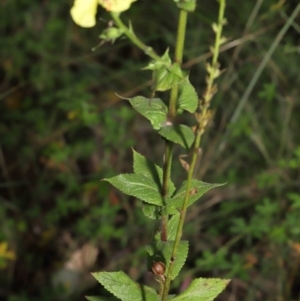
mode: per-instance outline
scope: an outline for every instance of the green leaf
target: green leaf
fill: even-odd
[[[167,225],[167,240],[170,241],[175,241],[178,225],[180,217],[180,214],[178,210],[176,214],[175,214],[168,220]],[[159,240],[161,236],[161,232],[159,231],[158,231],[155,236],[155,239],[158,240]]]
[[[231,280],[224,279],[212,278],[210,279],[200,278],[192,281],[192,282],[189,286],[184,292],[177,296],[172,300],[177,301],[210,301],[214,300],[216,296],[217,296],[224,290],[226,286],[230,281]]]
[[[115,296],[120,299],[124,301],[158,301],[159,299],[157,294],[155,290],[150,287],[143,285],[138,283],[133,280],[123,272],[119,271],[120,272],[102,272],[92,273],[93,276],[110,292]]]
[[[142,174],[156,183],[158,187],[162,187],[163,177],[163,171],[161,167],[157,165],[153,162],[140,154],[134,150],[133,151],[133,161],[134,161],[133,165],[134,173],[137,174]],[[168,196],[170,196],[174,193],[175,189],[173,182],[169,179],[169,185]]]
[[[178,8],[186,11],[191,12],[195,11],[196,7],[196,3],[195,0],[194,1],[183,3],[178,3],[177,6]]]
[[[183,79],[185,74],[181,69],[179,64],[177,63],[173,63],[169,68],[170,73],[174,73],[173,74],[178,76],[181,79]]]
[[[189,243],[188,241],[180,241],[177,252],[176,258],[174,262],[174,266],[172,272],[171,278],[174,279],[175,279],[184,265],[185,262],[188,255]],[[170,261],[171,259],[171,253],[170,255]]]
[[[144,70],[154,70],[159,69],[163,66],[171,66],[171,59],[169,55],[169,48],[168,48],[163,55],[162,57],[161,55],[161,60],[153,61],[150,62],[147,66],[142,69]]]
[[[126,98],[130,103],[134,109],[146,118],[151,122],[152,126],[155,130],[159,130],[165,123],[167,119],[167,115],[168,109],[167,107],[161,99],[157,98],[150,99],[140,96],[136,96],[138,97],[130,98]]]
[[[180,217],[180,215],[181,214],[177,213],[170,218],[167,223],[167,241],[175,241],[176,235],[177,230]],[[155,235],[155,239],[156,241],[160,241],[161,239],[161,230],[157,231]]]
[[[106,42],[110,42],[114,43],[116,39],[117,39],[122,36],[124,32],[123,31],[122,29],[115,27],[110,27],[108,28],[103,30],[102,34],[98,37],[100,38],[106,41]]]
[[[141,174],[150,179],[154,182],[160,187],[162,186],[163,176],[163,169],[151,161],[134,150],[133,149],[133,153],[134,161],[133,166],[135,174]],[[144,215],[152,219],[160,219],[162,215],[162,206],[152,205],[153,204],[148,204],[144,202],[142,209]],[[169,197],[174,193],[175,189],[173,182],[169,179],[169,188],[168,195]]]
[[[155,85],[154,87],[156,91],[165,91],[170,89],[175,85],[179,83],[183,79],[184,75],[180,68],[180,67],[177,63],[173,63],[175,64],[169,66],[163,65],[159,68],[156,68],[153,72],[153,78]]]
[[[155,241],[150,245],[147,245],[145,248],[148,254],[147,265],[149,270],[151,270],[151,267],[154,262],[163,262],[166,266],[166,273],[170,264],[172,252],[174,244],[174,241],[162,241],[159,239]],[[186,260],[188,254],[188,250],[189,246],[188,241],[180,241],[178,246],[176,258],[173,263],[173,268],[171,276],[172,280],[178,275],[184,264]]]
[[[185,110],[193,114],[196,110],[198,105],[198,96],[192,84],[190,83],[188,78],[187,78],[179,84],[179,92],[178,105],[179,103],[178,109],[181,110]]]
[[[152,219],[156,219],[156,220],[161,218],[162,214],[162,206],[158,206],[150,204],[143,202],[143,206],[142,208],[143,214],[147,217]]]
[[[167,228],[168,232],[167,233],[167,240],[171,240],[169,241],[175,240],[177,230],[180,217],[180,215],[178,211],[177,212],[177,213],[172,216],[168,221]]]
[[[171,89],[175,85],[182,81],[186,74],[186,73],[182,71],[180,65],[176,62],[172,64],[169,54],[169,50],[167,49],[163,56],[162,55],[161,60],[156,61],[152,61],[149,65],[142,69],[147,70],[154,70],[152,75],[154,83],[154,89],[157,91],[165,91]]]
[[[159,130],[159,134],[166,139],[179,144],[182,146],[187,149],[191,147],[191,146],[194,141],[194,134],[191,128],[185,125],[176,125],[174,126],[172,125],[168,125],[163,127]]]
[[[161,57],[163,61],[169,64],[171,63],[171,59],[169,55],[169,48],[167,48],[165,52],[162,57]]]
[[[102,179],[110,183],[124,193],[138,198],[147,203],[162,206],[163,204],[163,199],[161,193],[161,188],[155,182],[141,174],[120,174],[120,175],[107,179]]]
[[[196,201],[205,193],[211,189],[217,187],[224,185],[225,184],[213,184],[200,181],[196,180],[197,179],[192,179],[191,183],[190,194],[188,202],[188,207],[194,203]],[[167,202],[167,210],[168,214],[176,214],[181,209],[184,199],[186,191],[187,185],[187,181],[184,181],[182,185],[172,198],[168,199]]]

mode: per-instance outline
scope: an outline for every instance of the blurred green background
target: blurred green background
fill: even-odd
[[[68,13],[73,1],[1,0],[0,8],[0,224],[0,300],[14,301],[53,300],[84,300],[84,295],[106,294],[90,275],[91,271],[105,270],[109,271],[124,270],[132,277],[148,284],[153,283],[153,277],[146,269],[144,247],[151,239],[158,225],[142,216],[140,203],[119,193],[100,179],[124,172],[131,172],[132,147],[161,165],[164,144],[148,123],[117,96],[151,95],[151,73],[141,70],[150,60],[124,38],[91,51],[99,42],[98,35],[108,26],[109,16],[104,10],[99,9],[97,26],[91,29],[82,29],[74,24]],[[281,37],[277,35],[299,4],[297,0],[278,1],[268,0],[240,1],[228,0],[226,13],[228,24],[223,31],[228,40],[223,46],[220,61],[225,72],[218,80],[218,90],[212,105],[214,116],[204,140],[202,157],[197,173],[198,178],[208,182],[228,182],[223,188],[210,191],[188,212],[184,238],[190,240],[190,253],[185,267],[174,285],[182,289],[195,277],[232,277],[232,282],[218,300],[268,300],[273,301],[300,300],[300,117],[300,14]],[[161,55],[169,45],[172,54],[176,30],[178,12],[171,0],[140,0],[122,15],[124,21],[131,20],[137,34]],[[192,82],[201,96],[205,86],[205,60],[211,59],[208,50],[214,39],[211,24],[217,19],[218,5],[215,0],[198,1],[197,11],[189,18],[184,61]],[[175,158],[173,179],[177,184],[185,178],[185,172]],[[270,56],[270,47],[277,38],[279,44],[259,74],[261,62]],[[177,148],[176,155],[184,154],[184,149]]]

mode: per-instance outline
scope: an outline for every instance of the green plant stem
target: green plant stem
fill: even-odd
[[[180,10],[179,17],[177,34],[174,61],[180,65],[182,64],[183,53],[185,40],[187,20],[188,12],[184,10]],[[173,153],[173,143],[167,140],[166,144],[165,159],[164,170],[163,183],[163,187],[166,187],[166,192],[168,189],[168,182],[170,178],[171,168]],[[173,124],[176,114],[178,94],[178,85],[174,85],[171,90],[169,104],[169,119]],[[166,301],[167,299],[171,281],[171,274],[167,272],[167,278],[166,276],[165,284],[163,287],[163,291],[160,290],[159,294],[162,296],[162,301]],[[167,215],[163,213],[162,220],[162,224],[167,219]],[[167,233],[167,229],[163,229],[161,230]]]
[[[162,190],[162,194],[164,202],[164,206],[166,206],[166,202],[165,200],[168,195],[168,179],[170,179],[172,162],[173,155],[172,157],[173,149],[173,143],[169,141],[166,141],[165,148],[165,158],[163,168],[163,177]],[[167,224],[168,218],[167,214],[164,208],[162,213],[161,228],[161,240],[163,241],[167,241]]]
[[[187,20],[188,12],[184,10],[181,10],[180,12],[179,19],[179,23],[177,35],[177,42],[175,52],[175,56],[174,60],[180,65],[182,64],[183,53],[184,45],[185,41],[186,29]]]
[[[176,45],[175,50],[174,61],[178,63],[180,66],[182,63],[183,53],[185,40],[186,30],[188,12],[183,10],[180,10],[178,25],[177,34]],[[178,85],[176,85],[172,87],[170,96],[169,107],[169,117],[171,120],[172,123],[176,115],[176,110],[178,94]]]
[[[224,22],[225,2],[225,0],[221,0],[219,1],[220,5],[219,7],[218,22],[218,26],[215,39],[214,49],[212,61],[212,67],[210,71],[209,72],[209,79],[208,77],[206,92],[204,96],[204,101],[205,105],[204,112],[202,112],[202,116],[206,115],[212,95],[215,91],[212,91],[215,77],[215,74],[218,69],[218,58],[220,50],[221,43],[221,39]]]
[[[189,199],[193,174],[199,153],[199,148],[201,143],[201,139],[208,121],[209,116],[209,112],[208,110],[210,101],[212,97],[214,90],[213,86],[216,72],[218,68],[218,57],[220,49],[222,32],[224,22],[225,4],[225,0],[219,0],[220,6],[219,5],[218,28],[216,34],[213,57],[212,62],[212,68],[209,74],[209,78],[207,82],[207,86],[204,101],[203,99],[204,104],[198,104],[202,110],[200,114],[196,117],[198,122],[197,126],[195,142],[194,141],[193,151],[188,173],[187,180],[187,186],[184,199],[180,213],[180,217],[177,229],[174,245],[171,256],[171,261],[168,269],[166,274],[166,278],[163,295],[162,296],[162,301],[168,300],[167,299],[171,281],[171,277],[174,265],[176,258],[178,247],[182,236],[182,232],[186,214],[188,202]]]
[[[117,13],[113,13],[112,11],[111,15],[115,23],[119,28],[123,30],[124,34],[138,47],[142,50],[143,50],[146,55],[150,56],[153,60],[158,61],[162,60],[161,59],[161,57],[157,55],[153,48],[144,44],[135,34],[132,28],[128,28],[122,21],[120,18],[120,15]]]

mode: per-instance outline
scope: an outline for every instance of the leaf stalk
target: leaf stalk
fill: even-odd
[[[119,13],[115,13],[111,12],[111,15],[114,21],[120,29],[122,29],[124,34],[126,35],[128,39],[129,39],[139,48],[144,51],[144,53],[156,61],[161,61],[161,57],[158,55],[156,53],[153,49],[152,47],[148,46],[141,41],[135,34],[132,28],[127,27],[122,21],[120,17]]]

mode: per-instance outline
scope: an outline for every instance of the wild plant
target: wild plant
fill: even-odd
[[[160,56],[152,47],[145,44],[136,34],[131,21],[127,26],[122,20],[120,16],[122,12],[128,10],[136,0],[76,0],[71,10],[73,21],[83,27],[93,27],[96,23],[96,13],[99,4],[109,12],[112,20],[107,28],[100,34],[101,43],[112,42],[124,36],[145,53],[151,60],[144,70],[151,70],[153,83],[151,97],[137,96],[126,99],[136,111],[149,120],[154,130],[163,138],[165,145],[162,166],[159,166],[133,149],[133,174],[120,174],[111,178],[104,179],[125,194],[141,200],[143,213],[146,217],[160,221],[160,230],[154,235],[152,243],[145,247],[147,255],[147,266],[159,283],[159,288],[157,289],[138,283],[122,271],[112,272],[97,272],[92,275],[110,292],[116,297],[124,301],[156,301],[160,300],[189,301],[198,300],[209,301],[214,299],[225,287],[230,280],[224,279],[217,279],[195,278],[185,290],[176,295],[170,295],[171,282],[176,278],[183,267],[188,256],[189,242],[182,239],[182,235],[187,209],[197,201],[207,191],[222,184],[207,183],[193,178],[196,163],[201,153],[201,141],[211,119],[212,115],[210,107],[211,101],[217,90],[216,80],[222,72],[218,60],[220,47],[227,39],[221,34],[226,21],[224,17],[226,0],[218,0],[219,6],[218,18],[217,22],[212,24],[212,29],[215,34],[214,45],[210,46],[212,61],[206,63],[206,88],[199,98],[189,79],[189,73],[182,68],[182,64],[188,16],[196,9],[196,0],[170,0],[170,5],[176,5],[179,11],[177,35],[175,43],[175,52],[172,59],[169,53],[169,48]],[[181,164],[187,175],[185,181],[177,188],[171,180],[174,145],[180,145],[185,151],[185,155],[180,158]],[[184,112],[188,112],[195,118],[193,127],[178,122],[178,116]],[[168,95],[168,102],[163,98],[155,96],[157,92]],[[88,297],[89,301],[103,300],[103,297]]]

